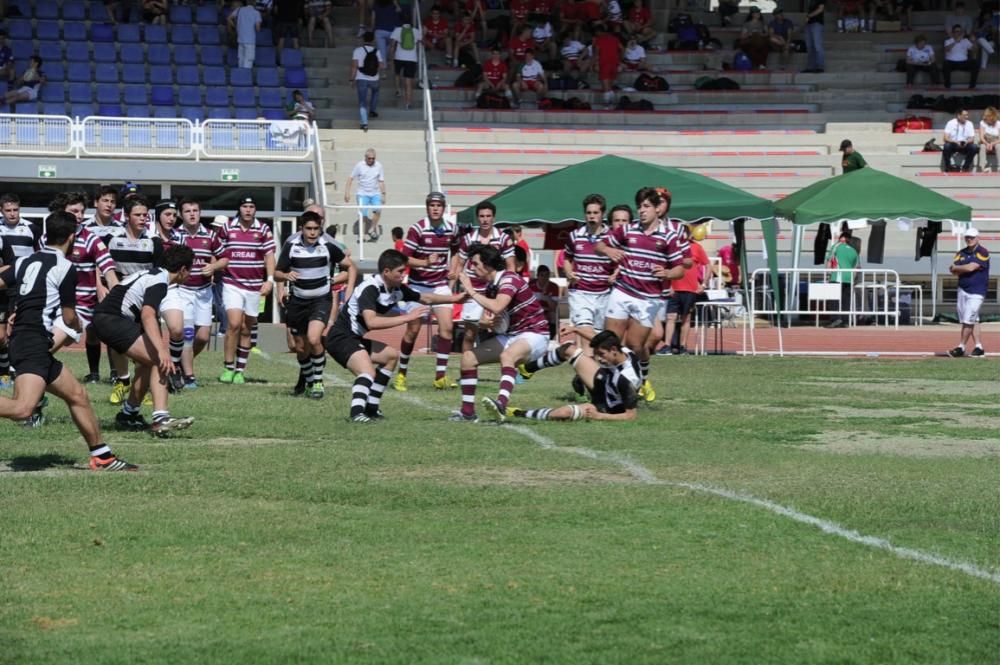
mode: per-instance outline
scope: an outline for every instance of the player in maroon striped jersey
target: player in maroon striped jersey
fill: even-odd
[[[589,339],[603,329],[606,307],[611,287],[616,275],[616,266],[609,258],[594,251],[597,243],[606,239],[609,230],[603,221],[607,201],[599,194],[591,194],[583,200],[585,223],[571,233],[566,242],[564,270],[568,284],[570,320],[578,335],[578,343],[586,352],[589,348]]]

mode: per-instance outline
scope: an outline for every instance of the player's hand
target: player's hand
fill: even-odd
[[[595,406],[591,403],[587,403],[578,405],[583,419],[588,420],[596,416],[598,412]]]
[[[576,330],[575,326],[569,323],[565,323],[560,326],[559,333],[560,338],[566,336],[570,335],[575,334]]]
[[[161,381],[165,381],[167,376],[174,373],[176,369],[168,354],[166,353],[159,353],[158,366],[161,373]]]
[[[262,285],[260,291],[261,296],[266,297],[270,294],[273,288],[273,283],[269,282],[270,281],[265,281]]]
[[[299,275],[295,270],[290,272],[286,273],[286,281],[290,283],[294,282],[298,279]]]
[[[215,268],[213,264],[207,264],[203,266],[200,272],[202,276],[211,277],[215,272]]]
[[[416,307],[409,312],[406,317],[408,321],[412,321],[421,319],[429,313],[430,309],[428,306],[423,305]]]
[[[463,271],[460,271],[457,277],[459,282],[462,286],[467,292],[471,292],[472,288],[471,281],[470,277]]]
[[[433,253],[427,256],[427,263],[428,267],[432,267],[437,265],[441,259],[441,254]]]
[[[605,256],[610,259],[614,262],[619,263],[623,260],[625,256],[625,252],[620,249],[610,247],[604,250]]]
[[[566,278],[569,285],[574,285],[581,280],[575,272],[566,272]]]

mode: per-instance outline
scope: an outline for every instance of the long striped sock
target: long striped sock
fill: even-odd
[[[86,344],[86,353],[88,364],[88,369],[91,374],[99,374],[100,363],[102,350],[101,349],[101,344]]]
[[[177,341],[170,337],[169,344],[169,352],[171,360],[179,369],[180,366],[184,343],[183,338]]]
[[[225,369],[231,371],[235,371],[236,367],[236,362],[234,361],[224,361],[224,365]]]
[[[313,383],[322,382],[324,371],[325,373],[326,358],[325,354],[311,355],[310,364],[311,380]]]
[[[250,333],[250,348],[254,348],[258,346],[259,332],[259,324],[255,323],[251,328]]]
[[[383,368],[378,368],[374,381],[370,389],[365,411],[367,415],[372,416],[377,415],[380,405],[380,401],[389,382],[392,379],[393,373]]]
[[[650,366],[649,361],[642,361],[640,360],[638,364],[640,371],[640,378],[644,383],[648,378]]]
[[[361,374],[356,377],[353,386],[350,413],[351,418],[364,414],[370,391],[374,379],[368,374]]]
[[[403,376],[406,376],[408,368],[408,364],[416,342],[409,342],[404,339],[401,343],[400,348],[400,353],[398,365],[398,373]]]
[[[538,420],[548,420],[550,413],[554,410],[551,408],[540,408],[524,411],[519,411],[515,412],[515,415],[521,415],[526,418]]]
[[[237,349],[237,355],[235,365],[235,371],[241,373],[245,372],[250,352],[250,347],[238,346]]]
[[[506,409],[508,403],[515,384],[517,372],[516,368],[504,366],[501,370],[500,388],[497,400],[502,409]]]
[[[6,341],[2,344],[0,344],[0,375],[8,375],[10,370],[8,349]],[[0,324],[1,325],[7,325],[5,324]]]
[[[154,410],[152,414],[152,418],[154,423],[167,420],[170,418],[169,412],[165,410]]]
[[[443,338],[439,336],[436,341],[436,360],[435,379],[439,379],[445,376],[449,359],[449,355],[452,347],[452,340]]]
[[[549,351],[538,358],[525,364],[525,369],[529,372],[536,372],[542,369],[555,367],[566,361],[561,354],[562,347],[558,347]]]
[[[461,370],[460,379],[460,387],[462,395],[461,413],[466,416],[470,416],[475,415],[475,397],[478,381],[478,369],[473,369],[469,370]]]
[[[122,411],[127,415],[132,416],[137,415],[140,411],[140,405],[133,405],[126,399],[122,404]]]

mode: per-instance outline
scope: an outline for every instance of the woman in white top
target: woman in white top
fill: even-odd
[[[985,149],[986,157],[986,170],[993,172],[998,172],[998,166],[997,145],[1000,139],[1000,115],[995,107],[990,106],[984,111],[982,119],[979,126],[979,138],[980,144]]]

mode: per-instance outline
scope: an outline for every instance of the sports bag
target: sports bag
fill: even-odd
[[[905,133],[908,131],[927,130],[932,128],[933,124],[933,119],[929,117],[911,115],[894,121],[893,124],[893,133]]]
[[[669,91],[669,85],[664,77],[641,73],[632,86],[638,91]]]
[[[511,107],[509,99],[505,96],[489,92],[484,92],[476,99],[476,107],[482,109],[508,109]]]

